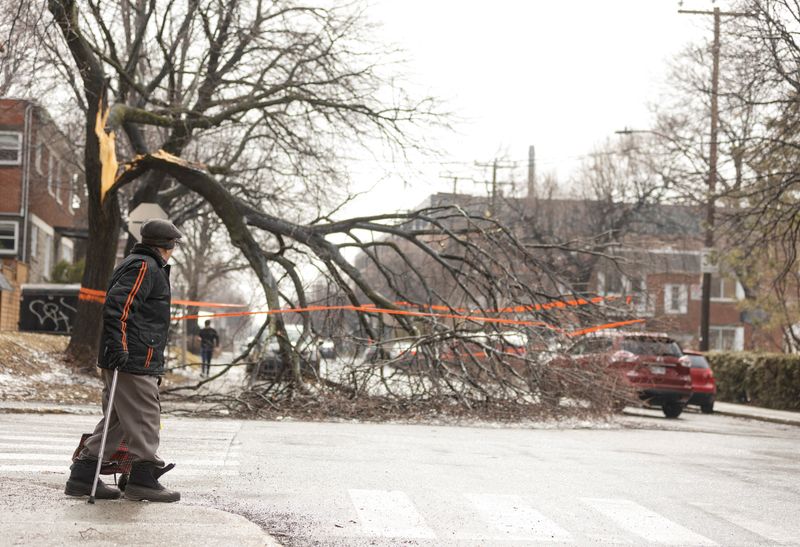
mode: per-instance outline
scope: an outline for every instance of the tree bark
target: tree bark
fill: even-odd
[[[107,108],[107,85],[102,66],[81,32],[74,0],[49,0],[48,6],[65,39],[81,76],[87,107],[84,157],[88,202],[89,240],[92,246],[87,251],[86,264],[82,281],[83,288],[105,291],[115,263],[119,227],[119,206],[116,193],[112,187],[103,197],[102,184],[103,167],[99,132],[104,131],[100,121],[104,119]],[[66,354],[73,360],[91,365],[96,360],[102,319],[102,303],[88,300],[79,300],[76,320]]]

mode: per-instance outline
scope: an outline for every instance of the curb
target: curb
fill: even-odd
[[[764,422],[800,427],[800,418],[796,419],[786,419],[774,417],[731,411],[721,411],[714,408],[714,414],[717,414],[725,416],[747,419]]]

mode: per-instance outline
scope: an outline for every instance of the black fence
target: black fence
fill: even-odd
[[[77,308],[79,285],[33,284],[22,285],[22,297],[20,307],[20,318],[19,327],[21,331],[61,334],[69,334],[73,328]]]

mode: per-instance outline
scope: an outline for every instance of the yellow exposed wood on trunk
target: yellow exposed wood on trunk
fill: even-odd
[[[100,191],[100,199],[102,203],[106,194],[111,188],[115,182],[118,165],[115,148],[115,135],[114,131],[105,132],[105,126],[110,110],[103,107],[102,100],[96,118],[95,131],[99,145],[99,160],[101,164]]]
[[[180,165],[184,167],[198,171],[205,171],[206,169],[203,164],[193,163],[167,152],[162,149],[160,149],[151,154],[151,156],[162,160]]]

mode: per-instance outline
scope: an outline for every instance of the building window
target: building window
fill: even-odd
[[[686,314],[688,310],[688,288],[686,284],[666,284],[664,287],[664,309],[666,314]]]
[[[39,230],[39,226],[33,225],[31,227],[30,256],[33,258],[37,257],[38,253]]]
[[[633,308],[636,315],[640,317],[650,317],[655,315],[656,301],[656,295],[645,292],[641,292],[633,295]]]
[[[52,152],[48,150],[48,169],[47,188],[49,195],[55,196],[55,171],[58,161]]]
[[[42,273],[45,279],[49,280],[52,272],[53,246],[53,236],[49,234],[45,234],[44,238],[43,253],[43,262]]]
[[[744,327],[726,326],[709,326],[709,349],[719,351],[742,351],[744,348]]]
[[[73,174],[70,178],[68,200],[68,204],[69,212],[74,215],[76,209],[80,208],[80,200],[76,193],[77,179],[77,174]]]
[[[18,223],[10,221],[0,221],[0,255],[15,255],[18,251]]]
[[[21,165],[22,135],[18,132],[0,131],[0,165]]]
[[[74,247],[72,241],[63,237],[60,242],[60,260],[65,261],[72,264],[74,260]]]
[[[55,190],[55,195],[56,201],[60,204],[62,203],[61,192],[62,186],[64,185],[63,180],[63,162],[58,161],[56,166],[55,179],[55,184],[54,182]]]
[[[713,300],[730,301],[737,300],[737,281],[733,278],[717,276],[712,276],[711,281],[711,299]]]
[[[42,175],[43,173],[43,158],[42,160],[44,146],[40,139],[35,148],[35,157],[34,166],[37,174]]]
[[[613,269],[609,269],[608,271],[602,272],[598,272],[598,292],[600,295],[611,296],[619,296],[625,293],[628,283],[626,278],[619,270]]]

